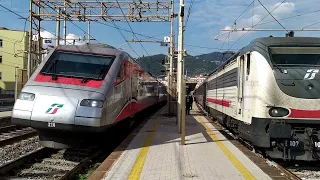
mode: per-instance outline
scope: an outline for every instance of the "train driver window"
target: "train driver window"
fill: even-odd
[[[251,74],[250,73],[250,54],[251,53],[247,54],[247,75]]]

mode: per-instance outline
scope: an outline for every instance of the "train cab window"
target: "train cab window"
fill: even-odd
[[[103,80],[110,68],[115,58],[114,56],[95,55],[79,53],[68,52],[60,51],[56,51],[48,60],[44,66],[40,73],[43,75],[47,75],[52,76],[54,75],[58,77],[67,77],[85,79]]]
[[[250,54],[247,54],[247,75],[251,74],[250,73]]]

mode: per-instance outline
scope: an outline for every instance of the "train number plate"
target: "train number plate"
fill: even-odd
[[[55,127],[55,123],[53,122],[48,122],[48,127]]]
[[[290,145],[289,143],[290,147],[298,147],[299,145],[299,141],[290,141]]]

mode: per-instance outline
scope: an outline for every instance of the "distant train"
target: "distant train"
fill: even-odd
[[[60,149],[72,147],[75,139],[80,134],[93,134],[108,131],[109,127],[147,108],[156,104],[165,103],[167,95],[166,86],[158,81],[148,73],[146,73],[130,55],[111,46],[100,44],[88,44],[84,45],[71,45],[59,46],[50,52],[28,80],[14,105],[12,113],[12,123],[16,125],[29,126],[39,131],[39,136],[42,146]]]
[[[263,151],[268,156],[275,159],[312,161],[319,161],[320,151],[320,38],[302,37],[269,37],[255,39],[247,46],[243,48],[222,64],[215,70],[208,77],[195,91],[195,100],[209,112],[214,117],[221,123],[245,140],[250,143],[256,148]]]

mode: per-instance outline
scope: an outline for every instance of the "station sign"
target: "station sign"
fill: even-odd
[[[167,43],[169,43],[171,38],[169,36],[165,36],[164,38],[164,42]]]

